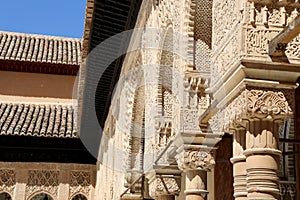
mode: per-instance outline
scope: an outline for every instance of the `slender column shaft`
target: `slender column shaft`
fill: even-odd
[[[233,183],[234,189],[234,194],[235,200],[247,200],[247,194],[246,165],[246,158],[243,154],[245,147],[245,138],[246,133],[245,129],[237,129],[234,134],[233,149],[233,159],[232,157],[231,161],[233,164],[233,169],[234,185]]]
[[[186,200],[206,200],[206,196],[208,192],[207,192],[206,188],[207,182],[207,172],[202,170],[187,170],[186,175],[186,188],[185,192],[186,196]]]

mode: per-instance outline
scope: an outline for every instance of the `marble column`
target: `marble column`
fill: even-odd
[[[206,189],[207,183],[207,171],[201,170],[195,169],[197,170],[190,169],[186,171],[186,188],[185,190],[186,200],[205,200],[208,193]]]
[[[276,122],[270,118],[265,119],[255,119],[249,120],[248,130],[246,134],[246,150],[243,152],[246,157],[247,183],[247,188],[248,194],[247,196],[249,200],[261,199],[268,200],[276,200],[280,198],[279,183],[279,179],[278,175],[279,169],[279,160],[282,152],[278,148],[279,138],[278,134],[279,122],[281,121]]]
[[[207,186],[207,172],[211,170],[215,166],[215,161],[213,155],[213,151],[206,147],[202,147],[202,148],[198,146],[199,149],[188,149],[183,150],[183,152],[176,156],[178,165],[180,169],[184,171],[186,175],[185,192],[186,200],[206,200],[208,195]]]
[[[233,165],[233,169],[234,185],[233,183],[234,189],[234,196],[236,200],[247,200],[247,194],[246,165],[246,157],[243,155],[245,147],[245,140],[246,130],[242,128],[236,128],[233,132],[234,139],[233,144],[233,156],[231,159],[231,161]]]
[[[293,114],[294,103],[292,100],[294,95],[294,91],[290,89],[277,89],[252,87],[248,86],[241,93],[226,106],[226,109],[221,110],[215,115],[222,119],[227,119],[220,125],[227,131],[233,130],[234,134],[234,140],[233,147],[234,149],[232,161],[234,170],[234,194],[235,198],[241,200],[245,199],[250,200],[276,200],[280,198],[279,183],[279,161],[281,154],[279,147],[279,126]],[[245,182],[246,184],[246,192],[245,189]]]

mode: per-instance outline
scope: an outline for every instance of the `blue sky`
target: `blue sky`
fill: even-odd
[[[0,6],[0,30],[5,31],[21,32],[60,36],[81,38],[83,33],[86,0],[2,0]]]

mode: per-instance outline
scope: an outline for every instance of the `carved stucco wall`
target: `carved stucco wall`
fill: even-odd
[[[5,192],[11,195],[12,200],[29,200],[34,196],[40,193],[45,193],[51,196],[55,200],[71,200],[75,195],[80,194],[86,196],[88,200],[94,200],[94,193],[96,169],[96,165],[69,164],[45,163],[7,163],[0,162],[0,193]]]
[[[184,88],[183,83],[184,72],[192,67],[194,55],[194,33],[194,26],[195,2],[190,0],[171,1],[167,0],[154,0],[145,2],[142,6],[136,28],[141,28],[146,27],[140,36],[134,38],[133,46],[136,44],[140,45],[140,49],[127,53],[122,69],[119,82],[121,87],[116,89],[104,129],[106,145],[101,151],[101,161],[98,166],[97,183],[96,189],[97,193],[96,198],[101,199],[118,199],[120,195],[138,176],[132,172],[143,170],[151,170],[153,163],[157,156],[159,143],[160,142],[165,144],[167,140],[163,140],[159,133],[167,130],[166,135],[169,137],[171,133],[179,132],[181,116],[180,111]],[[144,143],[138,139],[133,140],[133,136],[140,137],[143,130],[142,136],[146,138]],[[159,65],[170,66],[167,75]],[[136,160],[138,153],[143,153],[143,151],[147,152],[142,159]],[[138,92],[142,87],[144,91],[142,93]],[[171,113],[176,110],[176,117]],[[138,163],[142,160],[142,168]],[[178,36],[184,36],[184,41]],[[141,149],[141,144],[146,149]],[[162,118],[162,110],[165,114]],[[139,131],[134,127],[140,127]],[[170,34],[174,36],[171,40]],[[161,76],[161,72],[166,76]],[[160,85],[167,86],[161,88]],[[104,181],[106,185],[101,185]],[[144,121],[139,121],[143,118]]]

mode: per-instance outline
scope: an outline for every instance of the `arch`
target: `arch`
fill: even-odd
[[[88,200],[88,199],[85,195],[81,194],[77,194],[75,195],[70,199],[73,200]]]
[[[161,107],[161,115],[171,117],[172,113],[170,109],[170,105],[167,105],[170,103],[170,99],[169,99],[172,95],[172,85],[173,73],[174,57],[173,46],[174,48],[173,39],[173,31],[172,24],[168,24],[162,43],[162,49],[160,57],[159,81],[159,90],[158,90],[160,98],[159,97],[158,101]]]
[[[31,200],[54,200],[54,199],[50,194],[43,192],[39,192],[34,194],[28,199]]]
[[[0,200],[12,200],[12,198],[10,194],[6,192],[1,192],[0,195]]]
[[[174,36],[172,24],[171,23],[166,27],[166,31],[163,38],[161,47],[162,47],[160,58],[159,73],[158,97],[158,101],[159,113],[162,117],[173,118],[173,105],[174,101],[173,92],[173,83],[174,57]],[[171,133],[171,127],[163,127],[159,132],[158,138],[158,142],[160,147],[164,147],[168,143],[172,136]]]

